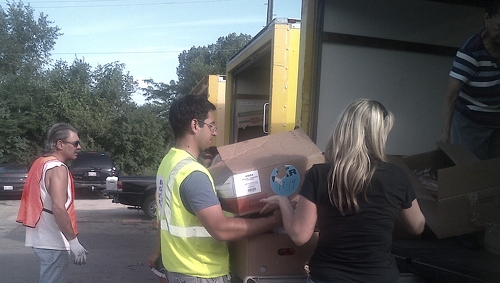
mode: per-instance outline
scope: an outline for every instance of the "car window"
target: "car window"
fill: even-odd
[[[71,168],[92,167],[109,168],[113,167],[112,162],[108,154],[102,153],[97,153],[80,152],[77,157],[72,163]]]
[[[13,173],[24,172],[28,172],[28,168],[26,166],[20,165],[0,165],[0,173]]]

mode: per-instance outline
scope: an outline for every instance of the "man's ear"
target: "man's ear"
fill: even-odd
[[[196,119],[192,119],[190,123],[190,128],[193,133],[197,133],[199,129],[199,127],[198,123]]]
[[[57,140],[56,143],[56,148],[60,150],[61,148],[62,150],[63,145],[63,141],[61,140]]]

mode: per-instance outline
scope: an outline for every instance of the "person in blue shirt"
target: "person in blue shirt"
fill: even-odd
[[[441,142],[450,142],[463,145],[480,159],[483,160],[500,157],[500,49],[500,1],[494,0],[486,9],[484,17],[485,28],[478,33],[468,38],[456,54],[450,74],[447,90],[445,94],[443,114],[444,124]]]

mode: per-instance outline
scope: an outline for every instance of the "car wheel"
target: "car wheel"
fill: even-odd
[[[156,211],[157,207],[155,197],[154,195],[150,195],[142,202],[141,207],[146,216],[151,219],[156,217]]]

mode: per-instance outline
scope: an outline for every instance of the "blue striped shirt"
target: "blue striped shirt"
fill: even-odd
[[[500,61],[489,54],[482,41],[481,32],[469,38],[457,52],[452,68],[450,72],[450,76],[463,82],[464,84],[455,103],[455,110],[471,120],[482,125],[493,127],[500,127],[500,69],[499,67]]]

